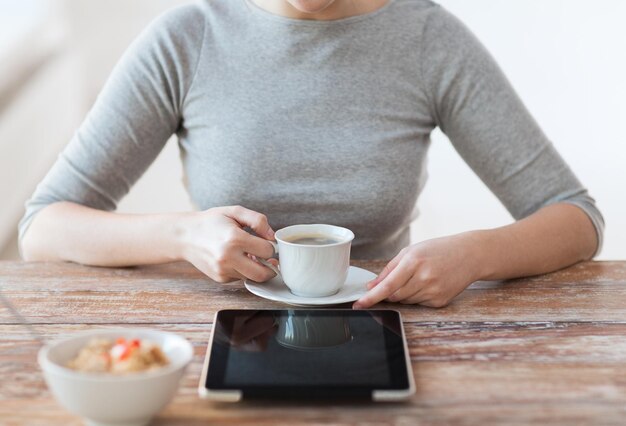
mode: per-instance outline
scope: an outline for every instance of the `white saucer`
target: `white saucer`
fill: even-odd
[[[324,297],[314,298],[298,296],[291,293],[280,277],[276,277],[264,283],[259,283],[249,280],[245,280],[244,283],[248,291],[258,296],[269,300],[281,302],[291,305],[298,306],[315,306],[334,305],[356,301],[367,292],[366,283],[374,279],[377,275],[371,272],[361,268],[350,266],[345,284],[342,287],[336,294]]]

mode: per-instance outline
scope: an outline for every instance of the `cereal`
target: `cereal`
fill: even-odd
[[[137,339],[128,339],[120,338],[115,341],[104,339],[92,339],[86,346],[82,348],[77,357],[69,362],[67,366],[77,371],[86,372],[111,373],[120,375],[129,373],[152,370],[168,365],[170,361],[157,344]]]

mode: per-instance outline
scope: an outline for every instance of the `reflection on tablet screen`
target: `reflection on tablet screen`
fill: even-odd
[[[218,380],[226,388],[240,388],[260,386],[297,387],[302,385],[328,387],[356,387],[365,386],[378,389],[398,387],[397,378],[406,376],[406,371],[394,371],[404,367],[403,342],[400,333],[385,316],[390,312],[342,311],[341,316],[332,311],[314,310],[298,310],[264,311],[243,312],[222,320],[215,332],[215,342],[211,359],[222,364],[214,370],[221,370],[223,376]]]

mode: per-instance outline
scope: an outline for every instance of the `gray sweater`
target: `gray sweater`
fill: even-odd
[[[353,258],[390,258],[409,243],[409,224],[416,216],[415,203],[426,181],[426,159],[432,130],[438,125],[450,139],[456,150],[517,220],[555,202],[575,203],[589,215],[601,240],[604,221],[594,202],[530,115],[491,56],[467,28],[443,8],[427,0],[391,0],[380,11],[333,21],[296,20],[273,15],[244,0],[207,0],[169,11],[153,22],[124,54],[81,127],[26,205],[26,213],[20,225],[21,238],[37,212],[52,203],[64,200],[111,211],[157,156],[172,133],[178,135],[188,192],[198,209],[238,204],[266,214],[274,230],[295,223],[329,223],[347,227],[355,231]]]

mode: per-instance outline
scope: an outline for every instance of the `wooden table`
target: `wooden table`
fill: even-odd
[[[587,262],[550,275],[506,282],[476,282],[447,308],[437,310],[415,306],[379,305],[402,311],[418,393],[406,404],[385,404],[245,403],[236,405],[218,404],[198,400],[196,389],[215,310],[226,308],[279,308],[284,306],[250,295],[240,283],[224,285],[213,283],[187,264],[119,269],[90,268],[71,264],[0,262],[0,288],[31,323],[50,340],[79,331],[120,325],[150,327],[179,333],[194,343],[195,355],[176,398],[154,422],[158,424],[240,424],[261,425],[313,423],[317,424],[478,425],[501,424],[626,425],[626,262]],[[48,391],[36,362],[38,345],[7,311],[0,307],[0,424],[80,425],[80,420],[61,409]],[[385,262],[354,262],[377,273]]]

